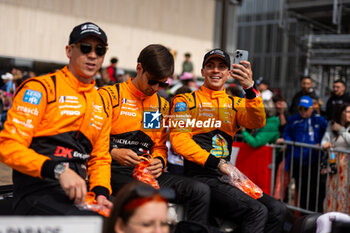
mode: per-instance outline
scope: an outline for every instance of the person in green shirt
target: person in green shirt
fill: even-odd
[[[265,102],[264,100],[264,104],[266,115],[266,125],[262,128],[259,129],[253,133],[249,133],[246,129],[242,128],[241,129],[243,137],[243,140],[251,146],[255,148],[265,145],[269,143],[275,143],[278,138],[280,137],[279,130],[280,121],[275,115],[276,110],[274,104],[271,99],[270,101]]]

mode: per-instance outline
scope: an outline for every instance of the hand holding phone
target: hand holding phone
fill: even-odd
[[[239,50],[238,48],[234,54],[234,64],[237,64],[246,67],[244,68],[238,67],[235,65],[233,65],[232,70],[230,71],[232,78],[238,80],[244,89],[249,88],[254,85],[254,83],[252,79],[252,72],[250,64],[248,60],[248,51],[244,50]],[[240,64],[241,61],[246,61],[245,64]]]
[[[244,50],[236,50],[236,51],[234,55],[234,64],[240,64],[240,61],[248,61],[248,51]]]

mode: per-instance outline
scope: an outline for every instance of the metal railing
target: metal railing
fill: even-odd
[[[323,209],[324,198],[327,197],[329,181],[330,176],[333,176],[337,183],[336,185],[337,189],[332,197],[334,202],[338,202],[338,196],[339,188],[338,184],[340,179],[339,175],[340,167],[340,159],[341,153],[349,155],[350,151],[334,148],[332,148],[326,151],[322,150],[321,146],[303,143],[289,141],[285,141],[280,145],[275,144],[267,145],[274,148],[272,158],[272,163],[271,168],[272,172],[271,179],[271,194],[273,194],[275,190],[275,183],[280,181],[280,194],[281,200],[285,202],[288,208],[305,213],[328,212],[328,209]],[[330,174],[331,170],[328,154],[334,152],[336,156],[337,172],[334,174]],[[277,158],[282,155],[282,169],[281,176],[279,180],[276,179],[276,165]],[[349,166],[347,170],[348,177],[346,185],[346,190],[349,190],[350,166]],[[346,208],[348,209],[349,192],[346,192],[345,200],[346,204]],[[285,190],[285,175],[287,175],[288,188]],[[327,172],[321,176],[321,170]],[[350,156],[348,156],[348,163],[350,164]],[[299,156],[295,156],[299,149]],[[307,154],[303,153],[308,150]],[[312,189],[316,187],[316,191]]]

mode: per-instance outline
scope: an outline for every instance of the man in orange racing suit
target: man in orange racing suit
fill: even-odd
[[[163,119],[166,119],[169,112],[169,103],[163,98],[159,96],[156,92],[160,87],[164,87],[168,85],[166,82],[168,78],[173,75],[174,67],[174,59],[168,49],[161,45],[153,44],[144,48],[139,55],[136,68],[137,74],[135,78],[132,78],[123,83],[105,87],[99,89],[100,94],[104,97],[108,112],[112,118],[112,122],[110,140],[111,145],[110,152],[112,157],[111,182],[113,193],[116,193],[124,185],[133,181],[132,172],[135,166],[140,163],[140,156],[147,152],[152,155],[149,168],[147,168],[157,180],[160,187],[168,187],[174,189],[176,193],[175,203],[180,203],[185,204],[185,208],[187,219],[205,224],[207,223],[210,191],[208,186],[201,183],[185,177],[175,176],[169,173],[163,173],[167,160],[167,149],[166,145],[167,135],[166,129],[163,125]]]
[[[205,55],[201,72],[205,80],[203,85],[197,91],[176,96],[172,102],[171,113],[169,117],[169,125],[171,126],[170,139],[175,152],[185,157],[184,170],[185,174],[209,185],[211,189],[211,214],[231,221],[239,225],[241,232],[281,232],[286,209],[281,203],[265,194],[257,200],[252,198],[234,186],[222,182],[218,179],[223,175],[229,175],[229,163],[234,135],[241,126],[248,128],[259,128],[265,125],[265,113],[260,93],[255,90],[253,84],[251,67],[249,61],[243,61],[239,64],[233,64],[230,72],[230,59],[228,54],[219,48],[210,51]],[[225,93],[225,82],[231,76],[239,81],[245,90],[245,98],[231,97]]]
[[[96,194],[97,203],[110,209],[112,205],[108,198],[111,192],[110,181],[110,164],[109,143],[110,123],[104,108],[102,99],[95,88],[95,82],[93,78],[102,65],[107,47],[107,37],[103,30],[96,25],[88,22],[75,27],[70,34],[69,43],[66,47],[66,54],[69,59],[69,65],[52,74],[27,80],[17,89],[4,129],[0,134],[0,161],[13,168],[14,198],[14,210],[15,214],[30,215],[94,215],[94,212],[80,209],[75,204],[83,204],[87,191],[86,178],[89,177],[89,189]]]

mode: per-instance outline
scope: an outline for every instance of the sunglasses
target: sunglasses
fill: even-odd
[[[310,108],[302,107],[298,107],[298,110],[301,111],[306,111]]]
[[[87,54],[91,52],[93,47],[92,46],[91,44],[87,43],[76,43],[76,44],[80,49],[80,50],[83,54]],[[97,56],[101,56],[105,55],[108,48],[109,47],[104,46],[100,44],[97,44],[95,48],[95,52]]]
[[[169,83],[156,80],[149,79],[148,81],[148,85],[152,86],[157,84],[160,86],[158,87],[162,87],[164,88],[169,86]]]

